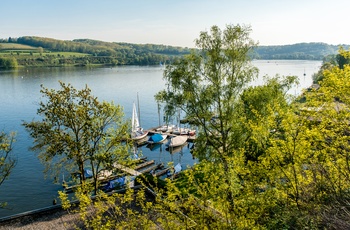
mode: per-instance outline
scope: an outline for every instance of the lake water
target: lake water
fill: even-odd
[[[131,118],[132,108],[132,103],[137,100],[137,93],[139,97],[141,118],[141,123],[144,128],[156,127],[159,123],[157,105],[154,99],[154,94],[163,89],[165,85],[162,79],[163,71],[162,67],[150,67],[129,66],[125,67],[105,68],[50,68],[24,69],[13,71],[0,71],[0,131],[16,131],[17,135],[13,150],[18,162],[9,179],[0,186],[0,200],[8,203],[7,208],[0,210],[0,218],[19,213],[52,205],[53,199],[57,197],[57,191],[62,189],[61,185],[54,184],[51,178],[44,178],[43,167],[34,153],[27,149],[32,145],[32,140],[29,135],[21,125],[23,121],[30,121],[37,118],[36,112],[40,98],[40,85],[43,84],[47,88],[53,88],[58,89],[59,85],[58,81],[72,84],[75,88],[80,89],[86,85],[92,90],[92,94],[96,96],[101,100],[112,101],[123,106],[126,118]],[[252,63],[260,69],[260,76],[268,75],[273,76],[277,74],[284,75],[295,75],[299,77],[301,85],[290,90],[290,94],[299,94],[302,89],[312,85],[312,74],[318,71],[322,61],[259,60]],[[174,165],[180,162],[182,166],[192,165],[195,161],[189,151],[189,146],[185,146],[181,152],[171,154],[163,148],[152,151],[145,147],[141,147],[142,152],[149,160],[153,159],[159,163],[174,162]],[[254,83],[261,84],[261,78]]]

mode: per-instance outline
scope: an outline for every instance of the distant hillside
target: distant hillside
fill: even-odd
[[[77,39],[73,41],[31,36],[24,36],[24,37],[4,39],[0,39],[0,56],[7,58],[15,58],[20,66],[51,66],[74,65],[80,66],[89,65],[158,65],[161,63],[170,63],[181,56],[191,53],[189,48],[176,47],[163,45],[145,44],[118,43],[114,42],[106,42],[88,39]],[[40,57],[36,56],[40,53]]]
[[[325,43],[300,43],[291,45],[269,46],[260,46],[255,49],[252,57],[256,59],[285,59],[308,60],[321,60],[325,57],[329,55],[337,54],[339,47],[342,46],[345,50],[349,49],[349,45],[329,45]]]
[[[61,40],[49,38],[30,36],[16,38],[0,39],[0,58],[15,62],[20,66],[76,66],[99,65],[109,66],[122,65],[159,65],[164,63],[168,64],[181,57],[190,53],[192,49],[186,48],[163,45],[147,44],[138,44],[115,42],[107,42],[89,39]],[[251,55],[252,59],[288,59],[311,60],[322,60],[328,56],[337,54],[339,46],[324,44],[326,43],[300,43],[292,45],[270,46],[260,46],[255,48]],[[343,45],[344,49],[348,50],[350,45]]]

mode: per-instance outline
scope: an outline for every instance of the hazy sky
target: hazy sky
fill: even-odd
[[[37,36],[68,40],[80,38],[86,38],[112,42],[123,42],[143,44],[147,43],[189,47],[194,47],[194,41],[199,35],[200,31],[209,30],[212,25],[217,25],[222,29],[228,24],[250,25],[252,30],[251,37],[261,45],[275,45],[292,44],[302,42],[323,42],[334,45],[343,44],[350,44],[350,31],[349,27],[350,17],[350,1],[346,0],[170,0],[55,0],[0,0],[0,38],[27,36]]]

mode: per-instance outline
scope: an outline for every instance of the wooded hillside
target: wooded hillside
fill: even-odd
[[[305,60],[321,60],[329,55],[333,55],[337,54],[340,46],[342,46],[345,50],[349,49],[349,45],[331,45],[324,43],[300,43],[291,45],[267,46],[260,46],[256,48],[253,57],[257,59],[282,59]]]
[[[19,66],[64,66],[109,65],[113,66],[118,65],[157,65],[167,63],[173,63],[175,59],[191,53],[191,49],[187,48],[164,45],[148,44],[137,44],[117,42],[107,42],[89,39],[61,40],[50,38],[30,36],[24,36],[17,38],[0,39],[0,59],[3,59],[3,63],[11,61],[16,61]],[[323,43],[297,43],[299,44],[275,46],[257,46],[250,55],[254,59],[277,59],[322,60],[328,56],[337,54],[340,46],[330,45]],[[349,45],[341,45],[345,50],[349,49]],[[0,68],[9,68],[7,64]],[[16,64],[10,66],[18,66]]]
[[[190,53],[190,49],[186,48],[162,45],[146,44],[138,44],[106,42],[88,39],[79,39],[70,41],[39,37],[25,36],[24,37],[4,39],[0,40],[0,56],[14,56],[17,60],[18,64],[24,66],[49,66],[72,65],[87,65],[91,64],[114,65],[156,65],[173,62],[178,57]],[[23,48],[23,45],[27,46],[27,49]],[[41,54],[39,57],[34,54]]]

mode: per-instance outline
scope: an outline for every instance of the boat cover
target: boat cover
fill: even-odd
[[[84,169],[84,174],[85,178],[89,178],[93,177],[93,173],[92,170],[88,169]]]
[[[163,140],[163,136],[160,134],[157,133],[149,137],[149,141],[155,143],[157,143]]]
[[[115,188],[117,187],[121,187],[125,185],[129,182],[133,181],[135,178],[135,176],[122,176],[124,177],[120,177],[116,179],[108,181],[107,185],[105,187],[106,190],[110,190]]]
[[[182,135],[180,136],[176,136],[172,138],[171,139],[168,144],[169,147],[175,147],[180,146],[185,144],[188,138],[187,136]]]
[[[175,171],[174,172],[175,174],[180,172],[182,169],[181,164],[179,163],[174,167]]]

